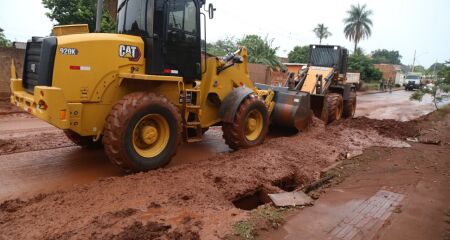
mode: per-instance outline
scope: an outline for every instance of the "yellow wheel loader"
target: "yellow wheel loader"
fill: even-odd
[[[296,82],[291,79],[286,82],[286,86],[292,91],[300,91],[310,93],[311,97],[311,108],[315,115],[326,123],[330,123],[343,118],[350,118],[354,116],[356,108],[356,86],[346,82],[347,67],[348,61],[348,50],[340,46],[324,45],[310,45],[308,66],[300,72]]]
[[[267,86],[263,89],[258,89],[249,78],[248,70],[247,51],[244,47],[224,57],[208,56],[206,47],[202,47],[201,20],[206,27],[206,15],[212,18],[215,10],[211,3],[208,9],[204,0],[121,0],[118,7],[118,34],[88,33],[86,25],[55,26],[53,37],[33,37],[27,46],[22,79],[18,79],[12,65],[11,102],[41,119],[65,131],[69,137],[82,146],[104,145],[105,151],[111,162],[128,171],[144,171],[159,168],[169,163],[181,141],[188,143],[201,141],[203,132],[210,126],[221,126],[226,143],[234,150],[256,146],[264,141],[270,123],[304,130],[311,120],[310,93],[289,90],[285,88],[277,90]]]

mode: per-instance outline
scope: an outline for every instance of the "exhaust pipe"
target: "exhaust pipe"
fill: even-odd
[[[101,30],[101,25],[103,9],[103,0],[97,0],[97,8],[96,21],[96,25],[95,32],[100,32]]]

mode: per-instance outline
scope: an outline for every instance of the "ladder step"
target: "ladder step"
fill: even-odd
[[[204,139],[200,138],[191,138],[187,139],[187,142],[190,143],[197,143],[202,141]]]
[[[195,105],[187,105],[186,108],[189,109],[199,109],[202,107]]]
[[[201,91],[198,89],[185,89],[186,92],[196,92],[197,93]]]
[[[202,123],[198,122],[187,122],[186,125],[189,126],[198,126]]]

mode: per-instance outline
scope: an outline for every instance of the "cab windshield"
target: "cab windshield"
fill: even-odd
[[[406,79],[411,80],[418,80],[419,78],[419,76],[411,75],[410,75],[406,77]]]

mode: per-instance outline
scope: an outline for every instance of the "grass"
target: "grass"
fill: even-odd
[[[256,233],[256,229],[254,224],[249,220],[245,220],[247,221],[240,221],[236,223],[233,227],[234,235],[244,240],[250,240],[254,239]]]
[[[249,219],[244,221],[240,221],[234,224],[233,229],[233,234],[241,240],[253,240],[256,235],[258,227],[265,227],[269,225],[275,229],[284,221],[283,214],[285,212],[289,209],[287,208],[277,208],[269,205],[265,205],[252,211]]]

